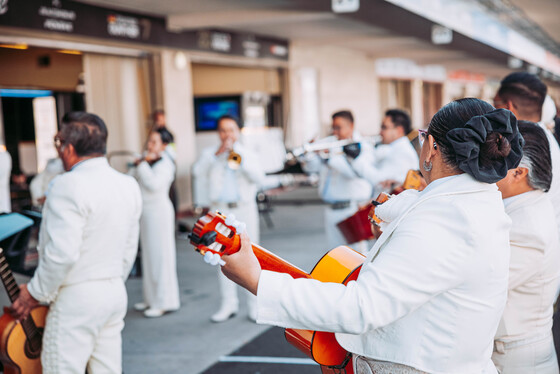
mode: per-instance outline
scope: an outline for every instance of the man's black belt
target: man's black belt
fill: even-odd
[[[340,202],[335,202],[330,204],[331,209],[336,210],[344,209],[349,207],[351,202],[349,201],[338,201]]]

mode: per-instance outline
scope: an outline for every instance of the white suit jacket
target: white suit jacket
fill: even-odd
[[[408,209],[387,227],[368,255],[357,280],[350,282],[347,286],[304,279],[294,280],[288,275],[267,271],[262,272],[258,287],[258,322],[287,327],[337,332],[337,341],[350,352],[379,360],[405,364],[430,373],[496,373],[491,358],[494,336],[506,301],[509,258],[509,232],[511,221],[504,211],[501,195],[494,184],[479,183],[465,173],[445,180],[432,187],[428,186]]]
[[[338,149],[331,149],[328,160],[323,160],[320,156],[313,152],[308,154],[303,158],[302,167],[306,173],[319,173],[319,193],[323,201],[330,203],[345,201],[361,202],[370,199],[372,194],[372,187],[370,183],[359,175],[353,168],[350,160],[342,151],[341,147]],[[373,152],[372,148],[369,144],[360,141],[362,137],[355,131],[352,138],[361,144],[361,151],[357,159],[364,160],[367,164],[372,162]],[[338,138],[334,136],[328,136],[315,143],[329,143],[338,141]]]
[[[134,178],[120,173],[110,167],[105,157],[97,157],[80,162],[70,171],[59,176],[53,181],[44,207],[39,239],[39,265],[28,286],[30,294],[36,299],[43,302],[53,301],[60,287],[87,281],[119,277],[127,279],[136,255],[139,235],[139,220],[141,212],[141,199],[139,187]]]
[[[355,170],[375,187],[379,183],[386,180],[394,180],[400,183],[403,183],[407,173],[410,169],[419,169],[419,163],[418,154],[406,136],[404,136],[386,145],[380,145],[374,150],[373,161],[369,161],[365,159],[356,158],[352,163]]]
[[[195,195],[194,199],[196,204],[200,206],[213,206],[218,202],[223,184],[224,176],[228,167],[227,159],[230,153],[226,152],[218,156],[214,155],[220,146],[212,146],[203,150],[199,158],[193,166],[194,188]],[[261,167],[256,153],[244,146],[240,142],[236,142],[233,147],[234,151],[241,156],[241,163],[238,170],[235,173],[235,181],[239,195],[239,203],[243,204],[256,205],[256,195],[260,184],[264,182],[265,175]]]
[[[518,195],[504,200],[506,212],[512,219],[512,226],[510,234],[511,253],[509,277],[509,289],[507,303],[495,339],[505,342],[525,339],[549,333],[552,327],[553,305],[555,301],[560,280],[560,250],[553,207],[546,193],[536,190]]]
[[[11,206],[10,183],[11,172],[12,166],[12,160],[9,152],[5,151],[0,151],[0,213],[5,212],[11,212]]]

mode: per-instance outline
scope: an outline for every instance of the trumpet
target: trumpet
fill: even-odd
[[[232,149],[229,154],[227,160],[228,167],[233,170],[237,170],[240,166],[242,159],[241,155],[237,153]]]
[[[370,143],[374,146],[382,142],[381,136],[377,135],[375,136],[365,137],[358,140],[354,139],[346,139],[333,141],[329,142],[325,142],[307,143],[299,147],[293,149],[287,153],[286,158],[287,162],[293,162],[300,157],[310,152],[323,151],[339,148],[341,148],[347,145],[360,142],[365,142]]]

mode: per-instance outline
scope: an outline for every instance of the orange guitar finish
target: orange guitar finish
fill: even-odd
[[[42,373],[42,369],[40,357],[40,350],[33,352],[28,343],[29,341],[26,336],[21,324],[9,313],[7,308],[4,308],[4,313],[0,319],[0,359],[4,366],[4,374],[38,374]],[[37,327],[41,330],[44,329],[48,307],[44,306],[37,306],[31,312],[31,316]]]
[[[356,279],[366,256],[346,246],[340,246],[333,249],[324,255],[309,274],[258,245],[252,244],[253,251],[258,259],[262,269],[290,274],[294,278],[312,278],[320,281],[346,284],[350,281]],[[292,329],[285,329],[286,340],[321,365],[322,374],[353,374],[351,354],[342,348],[336,340],[334,333],[308,330]],[[222,255],[236,253],[240,248],[240,238],[236,233],[234,227],[225,225],[225,216],[219,213],[209,213],[197,221],[191,235],[191,242],[200,253],[204,254],[208,251]],[[211,237],[215,232],[216,238]],[[207,240],[203,238],[212,238]]]

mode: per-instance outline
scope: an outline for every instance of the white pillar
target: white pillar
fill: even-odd
[[[196,158],[196,150],[194,117],[191,62],[187,55],[183,54],[176,59],[176,53],[183,53],[165,49],[161,54],[161,67],[162,89],[167,126],[174,135],[177,155],[176,161],[177,165],[176,184],[179,201],[179,208],[184,209],[192,206],[191,173],[191,168]]]
[[[141,95],[138,74],[138,64],[136,58],[91,54],[85,54],[83,59],[85,78],[85,94],[87,111],[96,114],[102,118],[108,127],[108,137],[107,148],[108,152],[122,150],[140,152],[145,136]]]
[[[411,81],[411,121],[413,128],[424,128],[424,119],[423,96],[423,83],[421,79],[416,79]]]

